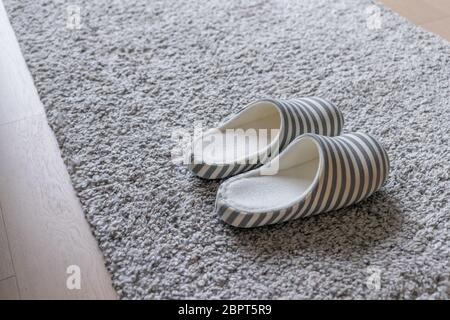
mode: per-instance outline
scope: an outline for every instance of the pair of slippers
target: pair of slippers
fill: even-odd
[[[221,219],[230,225],[247,228],[279,223],[342,208],[363,200],[381,188],[387,178],[390,167],[387,153],[377,140],[368,134],[360,133],[341,134],[344,122],[342,112],[328,100],[314,97],[290,100],[270,99],[256,101],[218,127],[204,133],[194,140],[188,166],[197,176],[207,179],[221,179],[232,177],[223,182],[218,190],[215,209]]]

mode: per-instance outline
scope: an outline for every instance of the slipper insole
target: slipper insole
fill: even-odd
[[[279,129],[280,125],[280,121],[279,116],[271,115],[241,124],[237,128],[221,129],[213,132],[204,136],[201,150],[203,150],[203,161],[207,163],[232,163],[232,162],[258,155],[270,145],[277,136],[270,130],[275,129]],[[267,135],[266,135],[258,129],[267,129]]]
[[[228,186],[227,197],[229,201],[239,208],[244,209],[267,211],[284,206],[295,201],[304,194],[313,183],[319,164],[319,159],[318,157],[309,161],[296,166],[285,169],[281,169],[276,175],[262,175],[245,178],[234,181]]]

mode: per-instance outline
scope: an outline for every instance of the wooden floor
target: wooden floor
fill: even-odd
[[[450,0],[378,0],[387,7],[398,13],[414,23],[433,33],[437,34],[450,41]]]
[[[78,298],[91,299],[113,299],[117,297],[111,285],[109,276],[105,269],[102,256],[91,233],[73,189],[54,136],[47,123],[43,108],[0,0],[0,215],[0,299],[74,299]],[[417,24],[450,40],[450,0],[379,0],[384,4]],[[67,284],[68,275],[67,268],[72,265],[79,266],[81,274],[81,289],[68,289]]]
[[[104,266],[103,259],[76,197],[54,136],[47,123],[43,108],[1,1],[0,2],[0,208],[0,299],[114,299],[116,294],[111,285],[110,278]]]

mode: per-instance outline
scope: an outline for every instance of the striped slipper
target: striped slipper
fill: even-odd
[[[208,131],[194,140],[188,166],[197,176],[207,179],[220,179],[235,175],[258,167],[277,155],[297,137],[302,134],[309,133],[331,136],[340,135],[344,122],[342,114],[338,108],[328,101],[317,97],[310,97],[291,100],[268,99],[256,101],[217,128]]]
[[[387,153],[377,141],[369,135],[360,133],[353,133],[335,137],[328,137],[312,134],[303,135],[290,144],[278,157],[274,158],[271,162],[278,162],[279,168],[278,172],[273,175],[264,174],[264,170],[270,163],[259,168],[232,178],[224,182],[219,189],[216,201],[216,210],[222,220],[233,226],[248,228],[283,222],[334,210],[356,203],[371,195],[381,187],[387,178],[390,166]]]

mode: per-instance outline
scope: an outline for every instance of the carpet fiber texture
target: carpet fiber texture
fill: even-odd
[[[5,0],[5,5],[60,146],[74,186],[103,253],[115,287],[123,298],[450,298],[450,44],[414,26],[395,14],[368,0],[281,0],[203,1],[171,0],[83,1]],[[172,131],[181,128],[192,129],[194,121],[206,127],[212,126],[258,97],[292,98],[315,94],[331,100],[341,108],[346,120],[344,132],[360,131],[370,133],[381,141],[390,155],[392,170],[387,184],[372,197],[356,205],[331,213],[259,229],[240,230],[221,223],[212,211],[219,182],[202,181],[182,167],[171,162]]]

